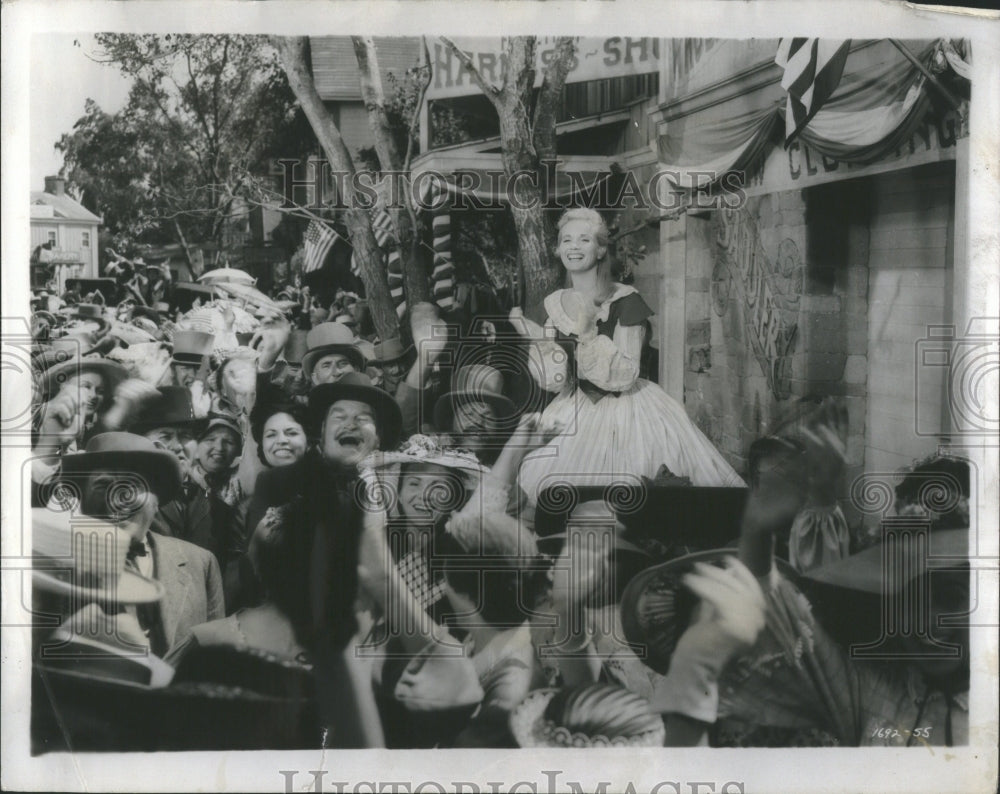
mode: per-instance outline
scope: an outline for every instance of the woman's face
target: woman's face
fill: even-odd
[[[197,452],[198,460],[204,470],[210,474],[217,474],[230,470],[240,452],[240,442],[234,432],[223,427],[216,427],[204,436],[197,444]]]
[[[278,467],[289,465],[301,459],[305,453],[307,445],[307,440],[303,427],[289,414],[282,412],[278,412],[269,417],[262,427],[261,446],[265,461],[269,466]]]
[[[461,483],[456,473],[445,467],[432,464],[407,465],[400,477],[399,492],[399,505],[403,516],[411,521],[423,523],[437,522],[457,507],[460,500]]]
[[[103,378],[95,372],[84,372],[79,375],[68,378],[62,386],[63,390],[71,390],[77,397],[86,417],[94,417],[101,405],[105,396],[105,386]]]
[[[606,249],[598,243],[597,234],[593,224],[583,220],[572,220],[565,224],[559,232],[558,252],[565,268],[570,272],[586,272],[596,267],[605,254]]]

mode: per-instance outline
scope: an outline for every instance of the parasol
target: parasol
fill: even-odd
[[[218,284],[222,283],[243,284],[251,287],[256,284],[256,279],[247,272],[236,268],[224,267],[208,271],[197,280],[201,283],[208,284]]]

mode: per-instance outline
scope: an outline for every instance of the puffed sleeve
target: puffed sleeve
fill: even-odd
[[[616,392],[626,390],[634,384],[639,374],[640,360],[645,333],[645,325],[618,325],[615,329],[613,339],[599,334],[580,341],[577,348],[577,373],[579,378],[590,382],[604,390]]]
[[[568,374],[568,357],[565,351],[554,339],[541,338],[530,341],[528,353],[529,368],[533,376],[542,388],[550,392],[558,392],[566,385]],[[554,335],[554,326],[550,319],[545,328]]]

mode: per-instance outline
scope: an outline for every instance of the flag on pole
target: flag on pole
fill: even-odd
[[[309,273],[319,269],[323,264],[329,252],[339,236],[331,227],[313,218],[310,222],[304,236],[304,252],[303,269],[304,273]]]
[[[808,125],[816,113],[835,91],[840,82],[850,46],[850,40],[836,40],[809,38],[785,38],[780,40],[775,63],[785,71],[781,85],[787,92],[785,147]]]

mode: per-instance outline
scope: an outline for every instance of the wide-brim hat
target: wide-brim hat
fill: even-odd
[[[495,412],[502,426],[512,428],[518,419],[517,410],[513,402],[501,393],[485,388],[459,389],[448,392],[443,395],[434,403],[434,417],[435,427],[442,432],[450,432],[456,407],[462,403],[477,402],[483,402],[489,405]]]
[[[330,406],[340,400],[355,400],[369,405],[375,411],[381,450],[392,449],[397,445],[402,426],[402,417],[400,409],[393,397],[384,390],[372,385],[369,377],[362,373],[347,373],[334,383],[321,384],[312,388],[308,396],[308,406],[310,422],[314,430],[321,427]]]
[[[307,377],[311,377],[313,367],[318,360],[324,356],[332,354],[339,354],[347,358],[357,371],[362,371],[365,367],[365,357],[356,345],[357,340],[352,330],[342,323],[332,322],[326,322],[318,325],[309,331],[306,340],[308,350],[302,358],[302,366]]]
[[[878,543],[857,553],[803,573],[806,579],[822,584],[875,595],[885,594],[888,588],[901,588],[908,580],[909,575],[937,569],[953,569],[968,563],[970,533],[968,529],[927,531],[928,546],[915,542],[892,544]],[[886,576],[890,569],[895,575]]]
[[[598,734],[574,732],[557,725],[545,716],[546,708],[560,690],[553,688],[533,690],[511,713],[509,719],[509,727],[519,747],[551,747],[574,748],[597,747],[663,747],[665,742],[665,727],[662,720],[651,721],[651,729],[631,736],[618,736],[611,738]]]
[[[128,534],[110,524],[91,519],[72,518],[70,512],[35,507],[32,512],[33,583],[40,589],[59,595],[75,598],[78,602],[91,601],[106,603],[139,604],[159,601],[166,592],[161,584],[123,568],[129,541]],[[102,569],[94,572],[93,580],[87,580],[86,565]]]
[[[473,453],[468,451],[443,447],[433,437],[417,433],[409,438],[402,449],[385,452],[379,455],[373,463],[376,468],[409,464],[421,464],[434,465],[478,475],[489,473],[489,469],[481,463]]]
[[[564,532],[566,525],[577,506],[590,502],[603,501],[625,527],[629,538],[653,538],[661,544],[691,546],[712,549],[731,545],[739,535],[743,511],[749,490],[742,487],[674,485],[659,485],[647,479],[629,481],[618,478],[603,485],[576,485],[571,482],[554,483],[539,494],[535,514],[535,531],[541,536],[554,536]]]
[[[695,563],[720,564],[727,558],[739,556],[736,548],[727,548],[695,552],[646,569],[635,575],[625,588],[620,600],[620,615],[625,638],[642,662],[661,675],[667,675],[672,655],[681,636],[688,626],[699,598],[683,584],[682,577],[692,571]],[[775,559],[775,564],[780,573],[793,581],[798,581],[798,574],[783,560]]]
[[[173,454],[159,447],[144,437],[132,432],[108,432],[93,436],[83,452],[65,455],[61,459],[62,472],[67,478],[81,478],[97,470],[121,472],[125,481],[135,482],[135,477],[156,495],[161,505],[179,495],[182,484],[182,475],[179,461]]]
[[[129,426],[130,432],[140,434],[162,427],[184,427],[190,429],[196,436],[205,424],[205,420],[195,415],[190,392],[186,387],[176,386],[163,386],[158,388],[159,396],[145,401],[138,415]]]
[[[45,353],[37,363],[43,367],[47,359],[54,362],[43,370],[39,386],[43,401],[47,401],[57,394],[62,385],[72,378],[87,372],[94,372],[101,376],[107,386],[106,397],[110,398],[118,384],[127,378],[128,374],[127,370],[119,364],[108,359],[95,357],[91,358],[75,356],[68,357],[68,352],[56,350]]]
[[[96,322],[100,325],[102,331],[107,329],[110,325],[109,321],[104,315],[103,307],[96,304],[79,303],[72,307],[68,313],[70,320],[82,320]]]

